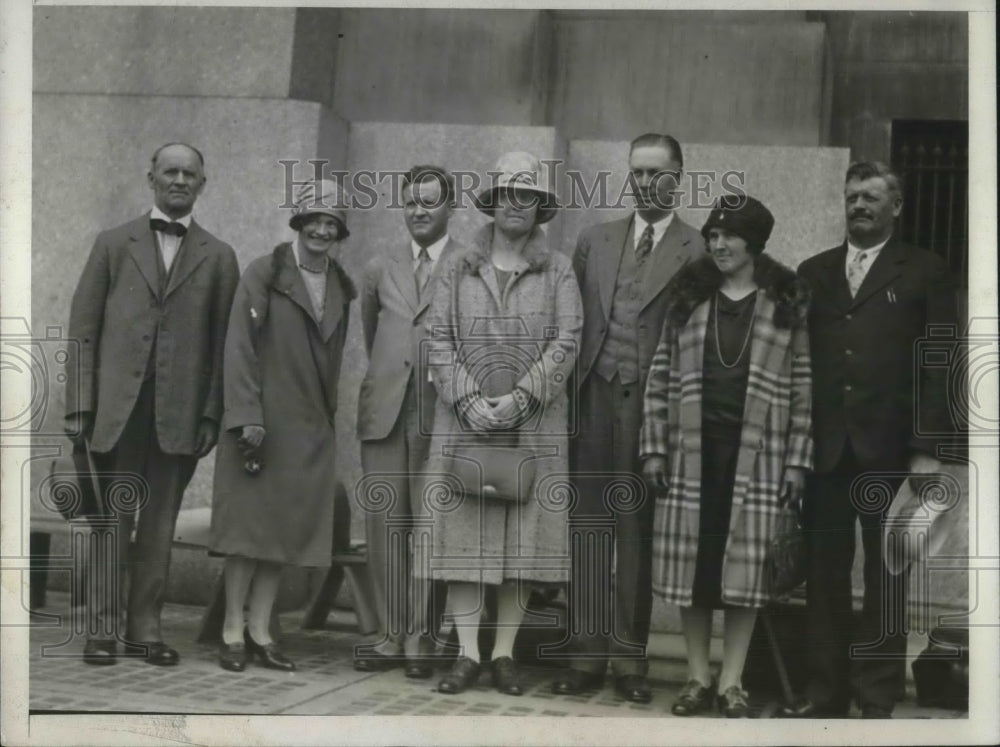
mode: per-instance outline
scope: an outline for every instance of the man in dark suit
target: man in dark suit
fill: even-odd
[[[853,659],[855,695],[864,717],[889,718],[900,690],[905,663],[907,574],[889,575],[882,556],[882,523],[889,501],[906,473],[931,473],[939,471],[935,440],[924,434],[948,432],[945,371],[925,370],[915,377],[917,341],[928,334],[928,325],[955,323],[956,298],[945,262],[938,255],[903,244],[894,234],[894,222],[903,207],[899,178],[882,163],[860,161],[847,170],[845,184],[846,243],[804,261],[798,271],[812,288],[809,327],[813,381],[813,418],[816,470],[807,482],[804,510],[809,540],[810,559],[807,592],[809,681],[806,701],[783,712],[788,717],[834,717],[846,715],[850,704],[851,664]],[[851,567],[855,556],[855,523],[860,520],[864,554],[864,603],[853,649]],[[881,481],[891,489],[879,491],[873,481]]]
[[[685,263],[704,255],[704,240],[698,231],[673,214],[674,202],[683,165],[680,143],[668,135],[644,134],[630,143],[629,167],[638,207],[631,217],[597,225],[581,233],[573,260],[584,302],[584,327],[578,363],[578,433],[570,450],[579,498],[573,513],[575,534],[594,522],[614,526],[612,543],[588,542],[582,534],[572,559],[571,626],[572,667],[552,683],[557,694],[576,694],[601,685],[610,655],[618,693],[633,702],[648,702],[652,695],[646,677],[648,666],[645,653],[651,615],[651,531],[654,500],[644,487],[637,440],[641,424],[642,402],[649,366],[661,332],[667,301],[664,286]],[[623,473],[635,496],[618,501],[610,496]]]
[[[422,679],[433,675],[430,659],[444,601],[444,584],[436,585],[432,600],[431,585],[414,573],[405,535],[413,530],[412,521],[424,514],[418,480],[428,455],[436,393],[423,364],[420,346],[425,334],[423,319],[430,303],[444,259],[463,248],[446,232],[455,201],[454,177],[438,166],[414,166],[404,177],[402,184],[403,215],[411,238],[386,254],[374,257],[365,269],[361,308],[363,335],[370,362],[359,393],[357,433],[361,443],[362,466],[365,474],[391,483],[392,504],[365,513],[369,563],[378,609],[380,642],[356,651],[354,667],[361,671],[377,671],[395,666],[405,660],[405,676]]]
[[[91,577],[112,578],[112,591],[93,599],[89,607],[90,631],[83,660],[92,664],[114,664],[119,640],[130,642],[129,651],[158,666],[178,663],[178,653],[161,640],[160,621],[175,523],[183,494],[199,459],[208,454],[216,442],[222,410],[222,357],[227,321],[240,270],[233,249],[194,222],[190,213],[205,184],[203,155],[190,145],[172,142],[155,151],[147,177],[155,205],[149,213],[98,236],[80,278],[70,308],[69,338],[78,342],[79,358],[68,361],[66,431],[75,442],[88,441],[100,472],[136,474],[148,487],[146,502],[139,509],[115,505],[114,495],[105,496],[110,511],[117,514],[118,569],[91,568]],[[129,588],[124,636],[117,613],[127,571]],[[133,525],[136,530],[134,546],[128,551]]]

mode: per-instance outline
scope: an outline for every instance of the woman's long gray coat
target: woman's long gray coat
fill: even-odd
[[[514,578],[543,582],[566,581],[569,567],[568,520],[571,491],[568,472],[568,444],[569,410],[566,386],[575,362],[582,324],[582,303],[570,259],[548,248],[544,232],[534,228],[519,263],[501,292],[489,256],[494,227],[491,223],[478,233],[468,250],[452,258],[442,274],[428,316],[430,368],[438,396],[422,503],[433,521],[430,561],[415,563],[437,579],[497,583]],[[466,443],[495,443],[511,437],[535,454],[536,470],[528,501],[521,505],[459,494],[448,487],[445,447]],[[514,436],[470,432],[456,414],[454,405],[477,388],[486,396],[506,395],[514,382],[541,404],[540,414],[518,429]]]

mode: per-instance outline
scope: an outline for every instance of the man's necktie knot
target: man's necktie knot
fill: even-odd
[[[186,234],[187,229],[182,223],[174,221],[168,221],[158,218],[150,218],[150,226],[153,231],[161,232],[165,234],[182,237]]]
[[[653,248],[653,241],[654,231],[652,225],[647,225],[641,235],[635,251],[638,258],[641,259],[645,258]]]

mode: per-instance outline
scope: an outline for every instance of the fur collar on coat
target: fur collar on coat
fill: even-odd
[[[462,272],[469,274],[477,274],[481,267],[489,264],[491,248],[495,227],[492,221],[477,231],[468,248],[459,260],[459,267]],[[534,226],[521,255],[527,263],[529,272],[541,272],[548,268],[551,253],[546,235],[538,226]]]
[[[760,254],[755,259],[754,280],[776,307],[773,322],[776,327],[789,328],[804,320],[809,300],[809,290],[805,281],[797,276],[795,272],[765,254]],[[695,308],[712,297],[721,285],[723,276],[709,255],[684,266],[671,281],[666,292],[671,299],[667,309],[667,318],[678,328],[685,325]]]

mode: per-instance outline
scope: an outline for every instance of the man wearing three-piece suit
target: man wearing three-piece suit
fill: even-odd
[[[638,207],[631,217],[594,226],[580,235],[573,260],[584,302],[584,325],[577,372],[577,435],[570,449],[578,497],[572,516],[574,523],[611,522],[614,534],[613,553],[585,541],[574,550],[571,591],[571,667],[552,683],[557,694],[575,694],[601,686],[610,656],[617,693],[632,702],[650,701],[646,653],[651,611],[651,533],[654,499],[643,486],[637,445],[646,377],[661,332],[667,301],[664,287],[684,264],[703,255],[705,242],[699,232],[676,217],[673,208],[683,163],[680,145],[670,135],[646,134],[632,141],[628,165]],[[616,484],[628,485],[623,493],[635,493],[619,502],[611,497]]]
[[[421,343],[425,335],[424,318],[446,258],[463,247],[446,232],[456,197],[452,175],[438,166],[414,166],[402,179],[403,214],[410,238],[386,253],[373,258],[365,269],[361,305],[363,336],[370,363],[359,392],[357,434],[361,444],[362,467],[367,479],[387,481],[391,486],[391,506],[367,506],[363,496],[369,566],[376,597],[380,641],[357,650],[353,666],[360,671],[379,671],[405,662],[405,676],[420,679],[431,677],[434,640],[444,605],[445,585],[428,583],[412,567],[413,556],[404,538],[412,521],[427,513],[422,505],[420,478],[429,450],[436,394],[422,360]]]
[[[903,208],[899,178],[881,162],[858,162],[848,169],[845,181],[846,243],[803,261],[798,273],[809,283],[812,295],[808,320],[813,374],[814,473],[807,480],[803,512],[809,543],[809,573],[807,583],[807,659],[809,678],[805,700],[781,714],[793,717],[841,717],[847,715],[852,693],[865,718],[889,718],[901,689],[905,665],[907,574],[890,575],[883,560],[883,522],[889,502],[872,499],[888,492],[864,488],[882,482],[895,493],[905,474],[939,472],[938,435],[950,431],[945,369],[917,367],[918,340],[927,337],[930,325],[955,325],[956,295],[945,261],[937,255],[905,244],[895,236],[894,223]],[[864,555],[864,601],[858,626],[853,625],[851,572],[855,551],[855,525],[860,521]]]
[[[155,207],[141,217],[97,236],[70,305],[69,338],[77,343],[78,357],[71,358],[67,367],[66,431],[76,443],[88,442],[99,472],[135,474],[148,488],[145,503],[138,512],[117,507],[118,565],[116,569],[91,568],[91,580],[110,578],[113,590],[95,595],[88,606],[88,636],[83,660],[92,664],[115,664],[118,641],[129,641],[128,651],[154,665],[176,665],[179,654],[161,640],[160,621],[175,523],[183,494],[199,459],[208,454],[216,442],[222,409],[222,360],[227,321],[240,270],[233,249],[194,222],[190,213],[205,184],[203,155],[187,144],[170,143],[155,151],[147,177]],[[124,631],[116,613],[128,575],[128,596]],[[134,526],[136,531],[134,547],[127,545]]]

